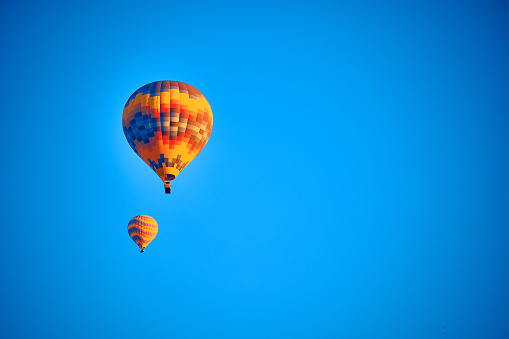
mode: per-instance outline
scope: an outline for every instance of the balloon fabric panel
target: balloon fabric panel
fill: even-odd
[[[134,92],[128,100],[124,108],[122,123],[125,136],[130,146],[157,174],[164,183],[174,179],[200,152],[208,141],[213,126],[213,115],[207,99],[195,88],[182,82],[172,81],[159,81],[145,85]]]

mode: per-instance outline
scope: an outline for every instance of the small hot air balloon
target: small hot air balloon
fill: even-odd
[[[146,215],[140,215],[131,219],[128,225],[128,231],[129,235],[132,239],[141,249],[140,253],[144,252],[146,247],[156,236],[158,231],[158,227],[157,223],[154,218]]]
[[[206,98],[195,88],[182,82],[172,81],[158,81],[145,85],[134,92],[128,100],[124,108],[122,122],[124,134],[131,148],[152,168],[165,184],[165,193],[171,193],[170,181],[175,179],[180,172],[198,155],[208,141],[212,129],[213,119],[211,108]]]

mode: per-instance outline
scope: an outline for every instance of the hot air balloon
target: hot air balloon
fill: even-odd
[[[213,119],[211,108],[206,98],[195,88],[182,82],[172,81],[158,81],[147,84],[135,91],[127,101],[124,108],[122,122],[124,134],[131,148],[152,168],[165,184],[165,193],[171,193],[170,181],[175,179],[180,172],[198,155],[208,141],[212,129]]]
[[[158,231],[158,227],[157,223],[154,218],[146,215],[138,215],[130,220],[128,224],[128,231],[129,235],[132,239],[139,247],[141,249],[140,253],[144,252],[146,247],[156,236]]]

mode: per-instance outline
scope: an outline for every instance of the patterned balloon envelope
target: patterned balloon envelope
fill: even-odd
[[[144,252],[146,247],[156,236],[158,231],[158,227],[157,223],[154,218],[146,215],[140,215],[131,219],[128,225],[128,231],[129,235],[132,239],[139,247],[141,249],[140,253]]]
[[[171,193],[170,181],[175,179],[180,172],[199,154],[207,142],[211,133],[213,122],[213,117],[211,108],[206,98],[195,88],[182,82],[172,81],[159,81],[145,85],[134,92],[128,100],[124,108],[122,122],[124,133],[131,148],[152,168],[165,184],[165,193]]]

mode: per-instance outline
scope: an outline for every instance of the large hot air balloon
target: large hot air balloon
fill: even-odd
[[[134,92],[128,100],[124,108],[122,122],[124,133],[131,147],[157,174],[165,184],[165,193],[171,193],[170,181],[175,179],[180,172],[198,155],[208,141],[212,129],[213,119],[211,108],[206,98],[195,88],[182,82],[172,81],[159,81],[145,85]]]
[[[129,235],[132,239],[141,249],[140,253],[144,252],[146,247],[156,236],[158,231],[158,227],[157,223],[154,218],[146,215],[140,215],[131,219],[128,225],[128,231]]]

